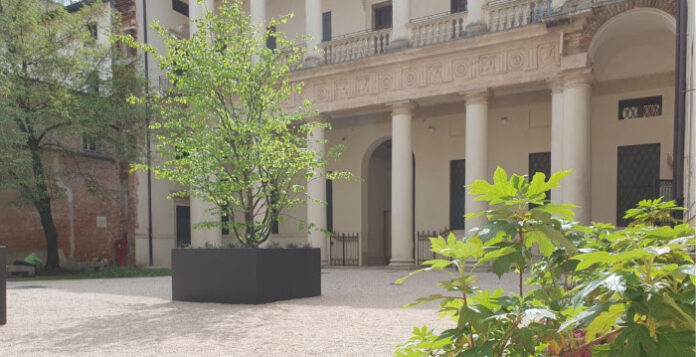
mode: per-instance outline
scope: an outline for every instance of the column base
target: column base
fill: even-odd
[[[397,39],[392,41],[389,45],[388,52],[394,52],[406,49],[410,47],[410,41],[407,39]]]
[[[321,58],[318,56],[308,56],[304,58],[303,63],[303,67],[306,68],[311,68],[319,66],[321,63]]]
[[[417,267],[414,261],[412,260],[398,260],[392,259],[386,267],[385,265],[385,269],[392,270],[412,270],[416,268]]]
[[[486,24],[481,22],[477,22],[479,23],[475,23],[467,24],[465,28],[466,32],[465,31],[465,36],[468,37],[483,34],[488,32]]]

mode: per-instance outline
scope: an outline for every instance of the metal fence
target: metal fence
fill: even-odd
[[[359,233],[330,233],[330,265],[339,265],[348,266],[352,265],[357,266],[359,263]]]
[[[661,180],[656,181],[656,186],[655,190],[656,194],[656,197],[662,197],[663,201],[667,201],[674,200],[672,180]]]

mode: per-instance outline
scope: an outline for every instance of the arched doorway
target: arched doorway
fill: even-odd
[[[362,197],[363,201],[362,208],[363,215],[361,248],[362,265],[387,265],[391,258],[391,188],[392,178],[391,174],[392,164],[392,141],[388,138],[382,138],[374,143],[366,152],[363,162],[363,180],[364,178]],[[413,173],[413,188],[414,202],[413,213],[415,217],[415,158],[414,156]]]

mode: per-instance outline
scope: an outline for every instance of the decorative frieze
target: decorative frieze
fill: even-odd
[[[443,56],[431,57],[387,65],[383,64],[385,57],[380,65],[329,76],[315,75],[304,80],[307,85],[302,97],[313,101],[318,110],[332,110],[351,109],[358,106],[379,104],[396,100],[411,99],[418,99],[420,91],[424,97],[434,92],[442,94],[455,93],[495,85],[510,85],[532,81],[542,81],[558,71],[560,67],[560,60],[558,50],[558,41],[547,40],[541,41],[531,41],[509,49],[504,45],[477,51],[453,51]]]

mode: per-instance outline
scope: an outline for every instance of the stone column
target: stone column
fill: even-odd
[[[488,140],[488,95],[487,91],[478,92],[465,94],[466,112],[465,145],[465,185],[471,184],[477,180],[488,180],[487,146]],[[474,201],[474,196],[470,195],[467,190],[465,201],[465,212],[469,213],[482,211],[487,209],[487,203],[479,201]],[[485,223],[485,217],[480,217],[465,223],[465,230],[468,231],[475,227],[479,227]]]
[[[317,66],[320,61],[320,53],[317,47],[322,38],[322,11],[321,0],[305,0],[305,10],[306,34],[311,37],[307,41],[307,51],[305,55],[305,65],[309,67]]]
[[[552,107],[551,114],[551,172],[552,174],[563,170],[563,122],[564,106],[563,81],[557,80],[550,83]],[[551,199],[552,203],[559,204],[563,203],[562,187],[551,189]]]
[[[582,224],[589,224],[591,219],[591,166],[590,129],[590,105],[591,93],[590,76],[585,72],[566,75],[564,82],[563,105],[563,141],[562,148],[564,169],[571,169],[572,173],[563,180],[562,185],[563,192],[562,197],[565,203],[571,203],[579,206],[575,209],[577,221]]]
[[[220,222],[221,218],[215,204],[200,198],[191,196],[190,201],[191,239],[191,245],[195,247],[201,247],[206,245],[206,243],[214,245],[221,245],[222,241],[221,227],[205,229],[196,229],[194,225],[204,222]],[[205,0],[201,5],[196,1],[189,1],[189,31],[191,36],[196,32],[198,27],[195,22],[203,17],[207,10],[213,11],[214,7],[214,0]]]
[[[221,220],[220,214],[216,207],[213,203],[197,197],[190,197],[190,204],[191,232],[191,245],[194,247],[202,247],[206,245],[206,243],[214,245],[221,245],[222,241],[221,227],[216,227],[204,229],[200,228],[195,228],[196,224],[204,222],[220,222]]]
[[[392,36],[390,42],[390,47],[394,49],[409,47],[410,38],[408,25],[410,21],[410,0],[392,0]]]
[[[468,10],[467,19],[467,23],[466,27],[467,31],[475,33],[485,32],[487,28],[484,16],[483,8],[487,1],[485,0],[469,0],[467,8]]]
[[[412,139],[412,112],[415,108],[415,103],[411,101],[405,101],[392,104],[392,160],[391,215],[391,230],[392,234],[391,241],[391,260],[388,266],[395,267],[409,267],[414,265],[414,259],[413,250],[414,246],[413,225],[413,162]]]
[[[307,183],[307,223],[312,226],[308,233],[308,238],[309,244],[313,247],[321,249],[321,261],[322,265],[328,264],[328,250],[327,237],[324,232],[327,228],[326,184],[325,167],[314,169],[312,178]],[[322,127],[315,127],[308,135],[308,146],[315,154],[318,159],[325,157],[325,129]],[[326,118],[321,117],[314,120],[326,120]]]
[[[192,36],[197,30],[197,26],[195,21],[201,19],[204,15],[206,10],[213,11],[214,7],[214,0],[204,0],[203,4],[199,4],[196,0],[191,0],[193,1],[189,1],[189,17],[190,21],[189,24],[189,32]]]
[[[265,0],[250,0],[250,10],[251,24],[259,27],[266,22],[266,5]]]

